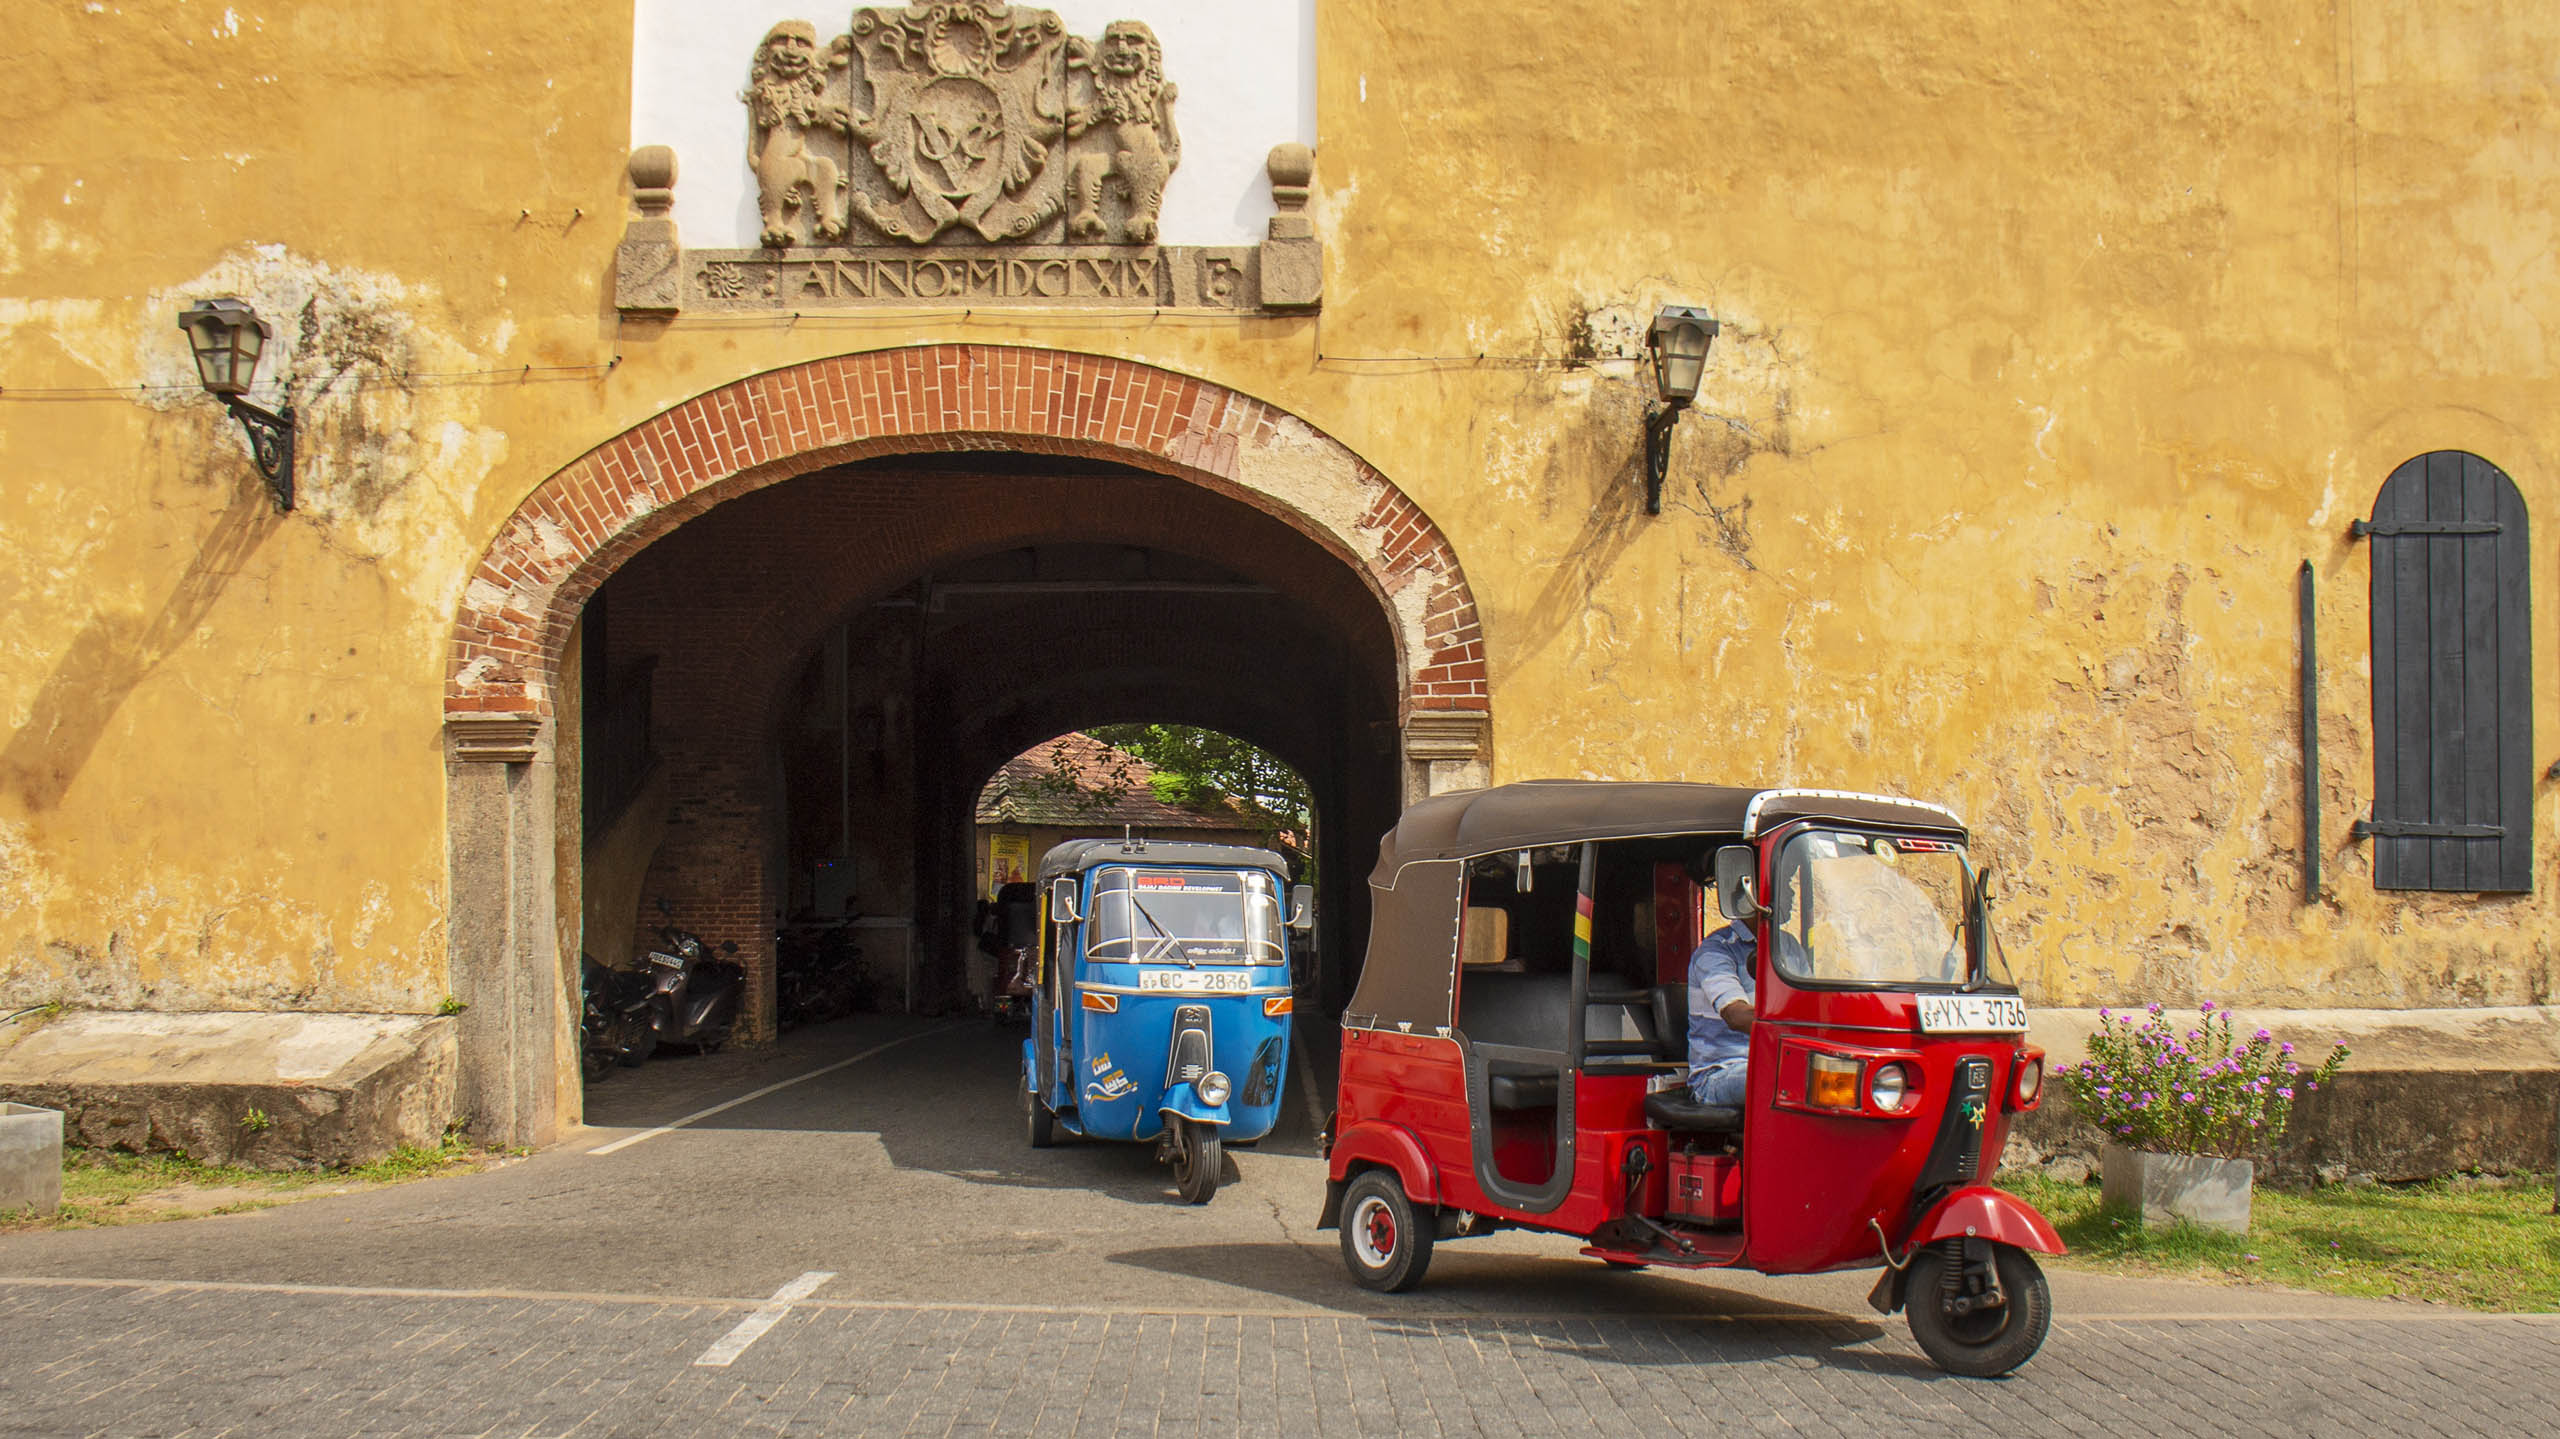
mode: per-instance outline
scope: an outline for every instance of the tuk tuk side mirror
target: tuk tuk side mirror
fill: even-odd
[[[1306,884],[1298,884],[1290,888],[1287,927],[1298,932],[1312,931],[1315,924],[1315,907],[1313,886]]]
[[[1726,919],[1746,921],[1756,918],[1763,912],[1755,888],[1756,853],[1750,845],[1729,845],[1718,848],[1715,857],[1715,878],[1719,913]]]
[[[1050,913],[1053,921],[1061,923],[1074,923],[1082,919],[1077,903],[1078,884],[1073,876],[1062,876],[1052,882],[1050,894]]]

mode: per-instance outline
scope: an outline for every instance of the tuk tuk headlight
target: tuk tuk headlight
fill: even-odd
[[[1222,1072],[1212,1070],[1197,1082],[1196,1090],[1202,1102],[1211,1107],[1223,1105],[1228,1099],[1231,1089],[1230,1079]]]
[[[2043,1061],[2040,1056],[2023,1060],[2016,1067],[2014,1090],[2016,1102],[2020,1108],[2032,1107],[2039,1099],[2043,1074]]]
[[[1888,1112],[1897,1112],[1908,1102],[1910,1094],[1910,1079],[1908,1070],[1899,1063],[1888,1063],[1877,1067],[1869,1081],[1869,1100],[1876,1109]]]

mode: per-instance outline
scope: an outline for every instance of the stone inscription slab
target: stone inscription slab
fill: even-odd
[[[1011,246],[999,248],[844,247],[771,251],[684,250],[680,305],[684,312],[801,312],[872,307],[1061,307],[1233,311],[1258,307],[1257,247]]]

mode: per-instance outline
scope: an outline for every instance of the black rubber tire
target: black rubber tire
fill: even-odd
[[[1391,1293],[1408,1291],[1418,1285],[1427,1273],[1436,1232],[1433,1221],[1413,1205],[1393,1172],[1370,1168],[1353,1177],[1344,1191],[1340,1220],[1341,1250],[1353,1280],[1369,1289]]]
[[[1022,1096],[1026,1112],[1026,1137],[1030,1148],[1045,1149],[1053,1146],[1056,1140],[1055,1117],[1038,1096],[1026,1088]]]
[[[1603,1259],[1603,1263],[1609,1270],[1617,1272],[1640,1272],[1648,1268],[1647,1264],[1608,1259]]]
[[[1179,1192],[1186,1202],[1196,1205],[1208,1203],[1216,1192],[1222,1176],[1223,1144],[1217,1127],[1177,1118],[1171,1121],[1178,1126],[1173,1160]]]
[[[583,1081],[590,1084],[603,1081],[611,1076],[615,1067],[615,1057],[612,1051],[599,1045],[587,1044],[582,1046],[581,1057],[581,1069]]]
[[[1935,1363],[1950,1373],[1979,1378],[1998,1377],[2019,1368],[2039,1350],[2050,1326],[2051,1302],[2048,1285],[2032,1255],[2011,1245],[1995,1245],[1993,1262],[2006,1302],[2001,1308],[1958,1318],[1945,1313],[1940,1301],[1941,1276],[1947,1260],[1943,1248],[1933,1245],[1912,1258],[1906,1298],[1907,1319],[1916,1342]]]
[[[654,1053],[658,1042],[655,1029],[642,1020],[625,1021],[621,1043],[617,1049],[616,1060],[623,1068],[636,1068],[645,1063]]]

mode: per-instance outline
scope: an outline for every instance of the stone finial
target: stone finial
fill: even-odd
[[[675,223],[670,216],[677,165],[674,151],[665,145],[648,145],[634,149],[627,165],[637,217],[628,220],[616,256],[616,306],[627,314],[672,314],[680,307],[680,253]]]
[[[1269,236],[1274,239],[1312,239],[1311,222],[1304,212],[1310,197],[1314,158],[1311,148],[1298,142],[1287,142],[1271,148],[1266,164],[1274,202],[1278,212],[1269,223]]]
[[[675,153],[671,147],[663,145],[646,145],[633,150],[628,161],[628,174],[632,184],[635,207],[644,218],[659,218],[667,214],[672,205],[677,166]]]
[[[1322,253],[1306,208],[1310,199],[1314,162],[1312,150],[1304,144],[1289,141],[1271,148],[1266,164],[1276,211],[1269,221],[1266,239],[1259,251],[1260,297],[1265,308],[1280,310],[1311,310],[1321,305]]]

